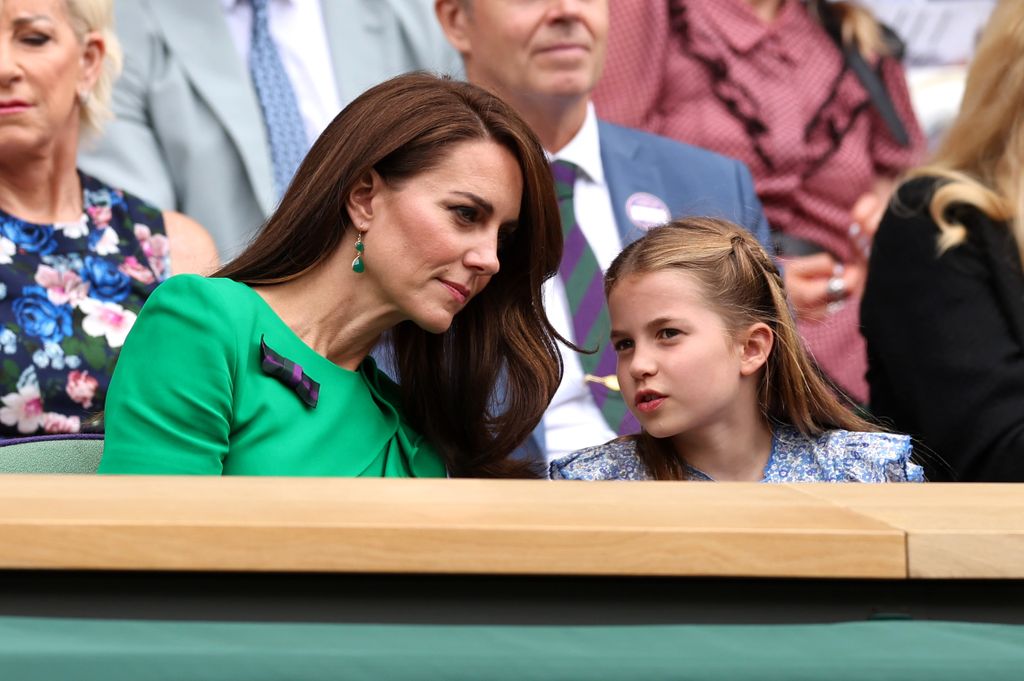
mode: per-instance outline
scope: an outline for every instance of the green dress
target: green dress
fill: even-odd
[[[354,372],[335,365],[301,341],[254,290],[233,280],[177,275],[160,285],[144,306],[121,351],[107,397],[105,447],[99,469],[101,473],[323,476],[444,477],[445,470],[441,457],[403,418],[398,409],[398,390],[368,356]],[[293,371],[312,392],[294,387]]]

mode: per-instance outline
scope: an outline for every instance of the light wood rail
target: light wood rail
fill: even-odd
[[[5,475],[0,477],[0,569],[51,569],[468,574],[870,578],[906,578],[907,572],[905,532],[870,514],[842,507],[841,502],[786,485],[734,484],[510,481]]]
[[[831,502],[839,508],[878,520],[906,533],[908,573],[911,578],[1001,578],[1024,579],[1024,484],[937,484],[917,485],[839,485],[817,484],[787,486],[812,498]]]

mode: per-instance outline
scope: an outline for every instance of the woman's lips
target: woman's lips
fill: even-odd
[[[460,284],[445,280],[439,280],[449,291],[452,295],[460,304],[464,304],[468,299],[470,292],[468,288]]]
[[[10,114],[19,113],[29,109],[32,106],[27,103],[19,100],[11,100],[7,101],[0,101],[0,115],[5,114]]]

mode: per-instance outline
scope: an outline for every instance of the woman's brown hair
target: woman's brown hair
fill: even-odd
[[[531,477],[539,474],[528,462],[511,459],[510,454],[530,436],[560,382],[562,367],[555,341],[558,337],[543,311],[542,284],[556,273],[562,252],[562,234],[552,178],[540,143],[524,121],[502,101],[477,86],[421,73],[400,76],[368,90],[343,110],[317,140],[296,173],[279,207],[241,256],[214,274],[252,285],[265,285],[292,280],[324,262],[339,246],[346,231],[354,227],[345,203],[358,181],[373,170],[393,188],[437,166],[461,141],[492,140],[515,156],[524,179],[518,227],[498,250],[500,270],[455,318],[446,333],[432,334],[406,320],[390,331],[403,415],[443,454],[450,475],[468,477]]]
[[[732,332],[759,322],[769,325],[774,335],[774,343],[759,380],[758,400],[766,421],[790,424],[807,436],[815,436],[834,428],[858,431],[880,430],[856,415],[841,402],[808,355],[798,334],[779,270],[752,234],[727,220],[691,216],[651,230],[629,246],[613,261],[605,276],[605,292],[608,296],[619,282],[626,276],[669,270],[685,272],[697,280],[709,305],[721,315]],[[636,441],[638,454],[655,479],[684,479],[688,477],[684,463],[675,451],[670,438],[655,438],[643,430]]]

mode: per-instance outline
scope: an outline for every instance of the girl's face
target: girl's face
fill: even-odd
[[[619,281],[608,297],[612,326],[611,341],[617,354],[617,375],[626,404],[647,432],[656,437],[689,437],[730,425],[737,415],[757,407],[756,374],[765,361],[751,356],[747,333],[731,334],[723,317],[706,302],[707,297],[699,283],[692,275],[677,269],[628,275]]]

